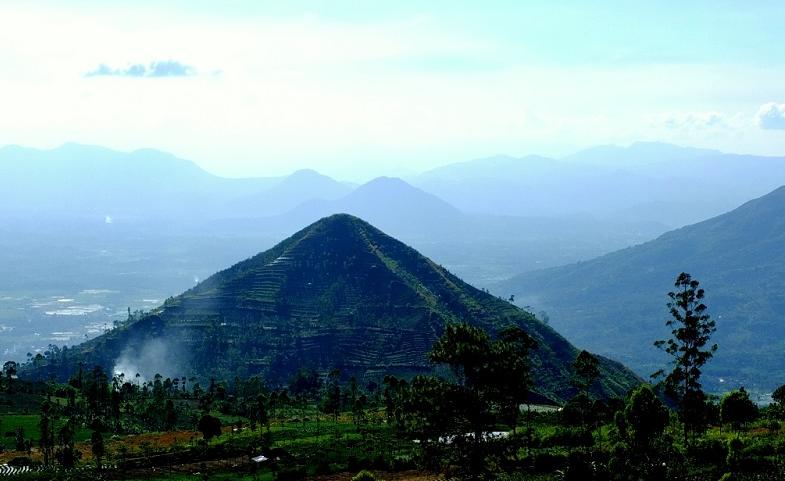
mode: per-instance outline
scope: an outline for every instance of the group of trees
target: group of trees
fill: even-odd
[[[434,376],[416,376],[408,385],[402,380],[386,379],[385,396],[399,426],[418,439],[426,452],[430,450],[454,457],[453,461],[465,460],[464,464],[472,472],[482,471],[494,427],[502,423],[508,426],[518,426],[519,406],[526,402],[531,385],[529,358],[529,351],[536,347],[535,341],[516,325],[501,330],[497,339],[493,339],[483,330],[467,324],[453,324],[447,326],[441,338],[436,342],[430,355],[431,362],[448,366],[452,374],[450,379]],[[445,445],[456,448],[444,450]]]

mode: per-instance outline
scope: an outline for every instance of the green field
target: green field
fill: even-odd
[[[0,439],[0,445],[4,446],[6,450],[12,450],[14,447],[14,434],[17,428],[23,428],[25,435],[25,439],[32,440],[34,447],[38,445],[40,438],[39,428],[40,416],[32,414],[4,414],[0,416],[0,429],[3,435]],[[90,430],[80,426],[77,430],[75,438],[77,442],[87,442],[90,438]],[[62,426],[64,422],[56,424],[58,428]]]

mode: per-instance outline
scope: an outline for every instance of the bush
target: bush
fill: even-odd
[[[710,464],[717,466],[721,466],[725,464],[728,452],[728,448],[723,441],[716,439],[697,438],[689,448],[688,456],[693,459],[699,460],[701,463]]]
[[[8,461],[7,465],[14,467],[19,467],[32,466],[33,464],[31,458],[27,457],[15,457],[9,461]]]
[[[416,468],[416,464],[414,460],[411,456],[397,456],[392,459],[389,464],[389,469],[392,471],[402,471]]]
[[[534,472],[539,473],[552,473],[559,469],[563,469],[567,464],[567,456],[561,453],[547,452],[537,452],[530,456],[527,459],[523,460],[524,464],[530,463]]]
[[[564,481],[588,481],[594,478],[594,472],[589,458],[584,453],[574,452],[569,455],[567,469],[564,476]]]
[[[351,481],[377,481],[377,479],[374,474],[369,471],[365,470],[363,470],[353,477]]]
[[[591,431],[587,430],[558,427],[554,433],[542,437],[539,442],[540,447],[555,447],[559,446],[574,447],[588,446],[593,443],[593,439]]]
[[[287,468],[282,468],[277,472],[275,477],[276,481],[297,481],[305,478],[307,473],[302,467],[285,467]]]
[[[738,438],[733,438],[728,442],[727,451],[726,463],[730,469],[737,469],[741,461],[743,445],[742,441]]]

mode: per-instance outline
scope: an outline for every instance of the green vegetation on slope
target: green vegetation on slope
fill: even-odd
[[[717,389],[721,388],[720,378],[730,385],[741,385],[769,391],[783,380],[770,374],[781,371],[782,353],[785,349],[785,325],[780,321],[785,308],[785,213],[785,186],[721,216],[668,233],[653,241],[585,262],[521,275],[494,287],[495,291],[506,295],[515,294],[518,301],[548,313],[553,327],[580,346],[618,359],[644,376],[653,372],[662,364],[663,356],[649,344],[662,330],[662,322],[668,315],[664,293],[670,286],[674,272],[688,271],[700,278],[710,293],[711,312],[717,323],[716,341],[723,347],[707,371],[707,383]]]

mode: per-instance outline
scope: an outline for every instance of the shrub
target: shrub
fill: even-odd
[[[306,472],[304,468],[298,467],[288,467],[280,469],[277,473],[275,477],[276,481],[297,481],[306,478]]]
[[[567,464],[567,457],[564,453],[549,452],[536,452],[523,462],[526,462],[530,463],[534,472],[539,473],[552,473],[559,469],[563,469]]]
[[[728,449],[724,442],[718,439],[697,438],[693,442],[689,449],[689,457],[693,459],[697,459],[706,464],[710,464],[718,466],[725,465]]]
[[[377,481],[377,479],[374,474],[369,471],[365,470],[363,470],[353,477],[351,481]]]
[[[8,465],[13,467],[17,467],[32,466],[33,464],[31,458],[27,457],[14,457],[14,458],[7,462]]]
[[[743,446],[742,441],[738,438],[732,438],[728,443],[727,451],[726,464],[732,469],[737,468],[740,463]]]

